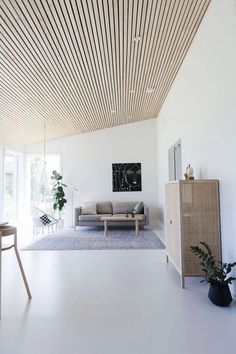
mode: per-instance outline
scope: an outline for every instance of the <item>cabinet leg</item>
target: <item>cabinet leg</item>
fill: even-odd
[[[184,276],[181,276],[181,288],[184,289],[185,287],[185,280]]]
[[[167,254],[166,255],[166,263],[169,263],[169,258]]]

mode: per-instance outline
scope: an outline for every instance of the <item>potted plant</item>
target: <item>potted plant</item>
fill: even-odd
[[[53,209],[56,213],[57,209],[59,213],[59,227],[62,228],[64,223],[64,221],[62,218],[62,212],[64,208],[67,201],[65,198],[64,187],[67,187],[67,185],[63,183],[62,182],[62,178],[63,178],[58,172],[54,170],[51,177],[53,185],[52,191],[53,197]]]
[[[201,246],[191,246],[191,251],[199,258],[202,269],[205,274],[203,282],[205,281],[211,284],[210,285],[208,296],[209,298],[215,305],[224,307],[229,305],[232,301],[232,298],[229,286],[236,278],[229,275],[231,271],[236,264],[236,262],[232,263],[224,263],[220,261],[215,260],[210,247],[206,242],[200,242]]]

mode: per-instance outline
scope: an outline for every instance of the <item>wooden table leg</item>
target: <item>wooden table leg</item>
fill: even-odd
[[[107,220],[104,220],[104,236],[107,237]]]
[[[135,226],[136,236],[138,236],[139,232],[139,220],[135,220]]]

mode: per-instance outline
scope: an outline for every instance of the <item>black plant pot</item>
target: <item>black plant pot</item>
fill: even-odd
[[[229,306],[232,301],[232,298],[230,290],[228,285],[219,287],[214,286],[210,284],[209,292],[208,293],[208,297],[212,302],[213,303],[218,306],[225,307]]]

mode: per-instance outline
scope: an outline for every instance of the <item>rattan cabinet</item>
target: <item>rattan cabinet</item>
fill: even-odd
[[[209,244],[215,256],[220,260],[221,256],[220,224],[219,203],[219,184],[218,180],[199,180],[191,181],[179,180],[181,181],[170,182],[165,185],[166,209],[165,231],[166,247],[166,260],[171,262],[175,266],[181,277],[181,284],[184,289],[184,277],[202,276],[203,274],[200,267],[198,258],[190,252],[190,245],[198,245],[200,241],[204,241]]]

